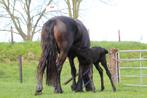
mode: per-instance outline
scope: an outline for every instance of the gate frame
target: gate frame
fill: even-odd
[[[118,71],[114,74],[118,74],[116,76],[118,77],[116,77],[118,82],[121,82],[121,69],[135,69],[140,70],[140,76],[139,74],[140,80],[140,84],[124,84],[127,86],[136,86],[147,87],[146,83],[145,85],[142,84],[143,80],[143,78],[147,78],[147,74],[142,75],[144,74],[142,74],[142,70],[146,70],[147,68],[147,67],[143,67],[142,65],[142,61],[147,61],[147,58],[142,58],[142,53],[147,52],[147,50],[119,50],[119,52],[118,50],[116,54],[118,54],[114,56],[116,57],[112,59],[115,59],[116,61],[114,62],[117,62],[115,66],[115,67],[119,69],[117,69]],[[139,53],[139,58],[134,58],[124,59],[120,58],[120,54],[123,53],[132,53],[130,52],[135,53]],[[133,62],[136,61],[140,62],[140,67],[121,67],[120,64],[122,62]],[[133,76],[129,76],[125,75],[128,77],[137,77],[139,76],[131,75]],[[113,57],[109,57],[111,58]],[[112,66],[111,64],[110,66]],[[113,74],[112,75],[113,77]]]

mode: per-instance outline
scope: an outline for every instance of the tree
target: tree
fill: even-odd
[[[66,3],[68,8],[68,12],[69,16],[73,18],[73,19],[77,19],[79,16],[79,11],[80,5],[83,0],[65,0]]]
[[[80,7],[81,3],[83,0],[65,0],[65,2],[67,6],[69,16],[73,18],[73,19],[77,19],[79,16]],[[94,1],[95,0],[91,1],[94,3],[94,2],[98,3],[96,2],[99,1],[102,3],[109,5],[112,5],[110,4],[114,1],[112,0],[96,0]],[[87,0],[85,0],[85,1],[86,1]]]
[[[24,41],[28,40],[32,40],[33,37],[35,33],[36,33],[40,30],[37,27],[42,18],[46,13],[46,7],[51,4],[51,2],[54,0],[41,0],[43,1],[47,1],[40,4],[39,3],[42,1],[38,0],[38,1],[39,6],[34,7],[30,6],[36,1],[30,0],[0,0],[0,9],[1,7],[4,13],[1,13],[0,17],[4,17],[10,20],[9,22],[11,22],[15,28],[16,30],[16,32],[15,33],[20,35],[23,39]],[[10,31],[8,30],[4,29],[6,31]]]

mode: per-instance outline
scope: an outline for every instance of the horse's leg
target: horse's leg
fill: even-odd
[[[98,63],[96,63],[94,64],[96,68],[99,73],[101,81],[101,91],[103,91],[105,87],[104,86],[103,71],[103,70]]]
[[[41,58],[37,67],[37,85],[35,95],[39,95],[42,94],[43,87],[42,83],[43,79],[43,75],[45,68],[45,60],[44,62],[43,58]]]
[[[76,70],[74,62],[74,56],[69,55],[69,61],[71,69],[72,81],[73,81],[71,87],[72,90],[74,91],[76,88]]]
[[[82,79],[83,71],[82,65],[79,64],[79,70],[78,79],[76,87],[75,92],[83,92],[83,84],[82,81],[83,83]]]
[[[58,76],[58,80],[60,81],[56,81],[58,82],[55,86],[55,93],[62,93],[63,92],[61,87],[60,78],[61,71],[63,66],[63,64],[67,56],[67,51],[65,51],[61,50],[59,56],[57,57],[56,64]]]
[[[106,63],[106,60],[103,60],[101,63],[105,69],[106,71],[107,76],[108,75],[110,81],[114,92],[116,91],[116,88],[113,82],[110,71],[109,70]]]

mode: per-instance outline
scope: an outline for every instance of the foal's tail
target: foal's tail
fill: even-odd
[[[106,49],[104,49],[106,55],[107,53],[108,55],[108,50]]]
[[[46,22],[43,26],[42,32],[41,34],[41,38],[42,52],[42,56],[44,59],[45,65],[43,65],[47,67],[46,70],[46,84],[49,85],[54,85],[57,78],[57,72],[56,63],[57,53],[57,49],[56,42],[54,38],[54,33],[53,29],[55,24],[55,20],[50,20]]]

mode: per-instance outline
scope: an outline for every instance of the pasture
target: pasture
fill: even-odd
[[[61,81],[64,92],[63,94],[54,94],[53,89],[54,88],[46,86],[45,81],[44,83],[44,87],[43,94],[40,96],[34,96],[36,85],[36,69],[38,62],[38,61],[40,54],[40,46],[38,42],[26,42],[24,43],[17,43],[13,45],[11,45],[8,43],[0,43],[0,98],[39,98],[68,98],[110,98],[132,98],[130,97],[137,98],[146,98],[147,96],[147,87],[132,87],[124,86],[123,83],[119,83],[116,87],[117,87],[117,91],[116,92],[112,92],[111,84],[110,83],[104,71],[105,90],[102,92],[100,92],[100,80],[99,75],[95,68],[94,69],[94,81],[96,89],[95,93],[91,92],[87,92],[77,93],[71,91],[70,87],[71,83],[67,84],[68,85],[63,85],[64,81],[71,77],[70,72],[69,62],[67,60],[64,64],[61,76]],[[147,49],[147,44],[143,44],[135,42],[92,42],[92,46],[101,46],[106,48],[109,50],[110,48],[127,49]],[[23,54],[23,83],[19,83],[19,69],[18,65],[17,56],[21,54],[22,56]],[[125,82],[136,82],[134,81],[138,79],[127,79],[129,78],[125,79]],[[76,67],[78,67],[78,63],[75,59],[76,65]],[[126,73],[127,69],[126,71],[123,71],[123,73]],[[145,63],[147,67],[147,62],[145,62]],[[129,73],[133,73],[131,70]]]

